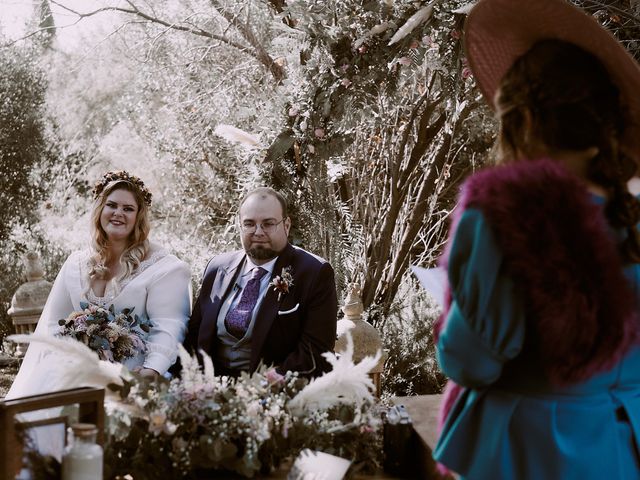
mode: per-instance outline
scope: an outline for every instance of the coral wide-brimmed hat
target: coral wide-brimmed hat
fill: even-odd
[[[464,41],[469,64],[478,85],[491,107],[495,108],[494,97],[502,79],[516,59],[525,53],[538,41],[551,38],[570,42],[593,54],[604,64],[621,93],[623,104],[629,115],[629,124],[622,139],[622,148],[640,164],[640,66],[618,41],[593,18],[564,0],[479,0],[471,10],[466,21]]]

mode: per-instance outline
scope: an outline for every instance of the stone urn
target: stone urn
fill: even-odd
[[[26,334],[33,333],[42,312],[52,286],[52,284],[43,278],[43,271],[39,256],[34,252],[28,252],[25,259],[25,263],[27,282],[21,285],[14,293],[8,313],[12,319],[17,334]],[[26,352],[28,345],[19,343],[16,349],[17,356],[23,356]]]
[[[383,352],[378,364],[369,372],[376,387],[376,395],[380,397],[381,389],[381,385],[380,378],[387,355],[383,350],[382,339],[378,330],[362,318],[362,314],[364,310],[361,298],[361,289],[359,285],[355,284],[350,284],[342,308],[344,314],[344,318],[338,321],[337,331],[338,335],[335,346],[335,351],[338,353],[344,352],[347,348],[347,338],[346,333],[350,331],[353,341],[354,347],[353,362],[357,363],[367,356],[375,356],[379,349]]]

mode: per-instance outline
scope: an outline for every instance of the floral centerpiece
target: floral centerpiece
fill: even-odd
[[[100,359],[120,363],[126,360],[146,351],[145,339],[151,325],[150,321],[133,313],[134,308],[126,308],[117,313],[112,304],[106,309],[97,305],[81,302],[80,305],[82,310],[73,312],[65,319],[61,319],[58,323],[62,327],[57,336],[74,338],[98,353]]]
[[[105,452],[106,478],[129,475],[135,478],[191,478],[201,476],[203,470],[231,471],[248,478],[274,470],[285,458],[294,458],[302,449],[320,450],[352,461],[352,470],[372,471],[379,467],[381,458],[381,425],[379,407],[371,394],[374,385],[366,373],[378,360],[369,357],[356,366],[351,363],[351,355],[344,354],[338,359],[334,354],[325,354],[335,370],[310,382],[290,372],[283,376],[263,366],[251,375],[245,374],[236,379],[215,375],[211,360],[204,355],[204,369],[200,368],[196,359],[181,349],[182,375],[170,381],[161,378],[152,384],[140,382],[134,375],[125,380],[121,402],[108,404],[107,442]]]
[[[290,372],[282,377],[273,368],[261,367],[252,374],[244,374],[237,379],[216,375],[210,358],[203,353],[203,367],[179,345],[182,368],[181,377],[168,380],[163,377],[151,381],[129,371],[123,366],[100,360],[86,344],[69,338],[57,338],[46,335],[17,335],[12,337],[16,342],[42,342],[55,352],[64,353],[71,373],[60,386],[71,388],[83,385],[103,386],[107,387],[105,438],[105,478],[131,478],[138,480],[165,478],[207,478],[232,473],[250,477],[274,471],[286,459],[292,459],[304,450],[321,451],[351,461],[350,473],[371,472],[379,469],[382,459],[382,407],[372,395],[375,387],[368,373],[378,362],[380,355],[368,357],[353,365],[353,342],[348,334],[347,349],[339,357],[332,353],[324,353],[333,370],[310,381]],[[42,458],[35,454],[32,466],[42,462]]]

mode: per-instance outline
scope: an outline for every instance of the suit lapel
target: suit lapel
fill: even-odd
[[[277,316],[279,306],[278,293],[274,291],[272,287],[268,287],[268,289],[258,311],[251,340],[251,370],[255,369],[257,366],[261,357],[261,351],[269,331]],[[271,279],[281,274],[284,267],[291,265],[293,259],[294,249],[289,243],[284,251],[278,256],[271,275]]]
[[[199,346],[208,352],[211,350],[211,343],[217,332],[217,320],[223,301],[229,293],[233,282],[236,279],[245,258],[244,252],[238,252],[226,266],[221,266],[216,275],[211,288],[206,288],[206,278],[203,282],[204,291],[201,293],[202,303],[202,320],[199,332]]]

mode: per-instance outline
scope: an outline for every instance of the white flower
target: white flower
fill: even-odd
[[[173,423],[169,421],[168,420],[165,424],[164,429],[164,433],[168,434],[169,435],[173,435],[176,431],[178,427]]]

